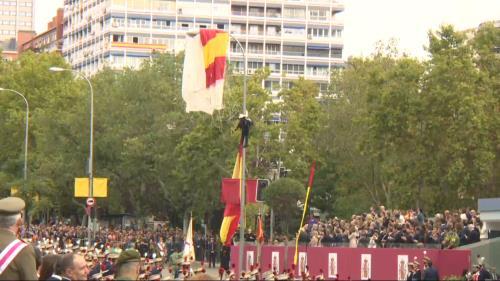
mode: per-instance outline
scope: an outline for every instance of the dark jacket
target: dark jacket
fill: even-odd
[[[478,281],[483,281],[488,279],[492,279],[491,273],[486,270],[487,269],[481,268],[480,273],[479,271]]]
[[[431,266],[424,270],[422,280],[429,281],[439,280],[439,276],[438,271],[433,267]]]

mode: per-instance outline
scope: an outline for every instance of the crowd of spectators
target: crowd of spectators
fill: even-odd
[[[414,210],[386,210],[383,205],[376,209],[372,207],[369,212],[358,215],[352,215],[350,220],[340,219],[336,217],[323,220],[318,217],[312,217],[306,225],[300,231],[300,241],[311,246],[324,246],[347,245],[351,247],[416,247],[414,246],[439,247],[449,249],[480,241],[481,238],[486,238],[486,229],[480,219],[479,214],[474,210],[468,209],[462,209],[458,211],[451,211],[447,210],[429,217],[420,209]]]

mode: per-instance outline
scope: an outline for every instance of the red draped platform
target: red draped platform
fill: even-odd
[[[446,250],[415,248],[353,248],[331,247],[311,247],[299,246],[299,265],[307,263],[311,275],[317,275],[323,269],[325,278],[330,279],[337,273],[339,279],[361,280],[370,278],[372,280],[396,280],[405,275],[408,262],[418,261],[423,269],[423,257],[427,255],[432,261],[434,267],[438,269],[441,278],[452,275],[461,275],[465,269],[469,269],[471,250]],[[285,269],[291,268],[294,256],[294,247],[276,246],[263,246],[261,256],[262,272],[268,271],[270,265],[276,267],[281,272]],[[260,263],[257,259],[257,249],[255,245],[245,245],[244,270],[248,270],[249,264]],[[231,251],[231,263],[236,266],[235,272],[239,272],[238,265],[238,246],[232,246]],[[300,266],[296,266],[295,274],[299,274]]]

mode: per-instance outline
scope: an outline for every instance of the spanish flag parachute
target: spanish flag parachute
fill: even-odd
[[[212,114],[214,110],[218,110],[223,108],[223,92],[226,62],[226,57],[229,41],[229,34],[219,30],[201,29],[199,33],[195,36],[186,38],[186,43],[182,85],[182,96],[186,104],[186,112],[196,111],[200,111]]]

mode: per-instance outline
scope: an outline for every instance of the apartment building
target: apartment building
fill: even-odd
[[[12,40],[16,40],[19,30],[34,30],[34,0],[10,0],[8,1],[0,1],[0,42],[7,42]]]
[[[119,69],[125,67],[138,68],[144,59],[149,59],[154,52],[178,52],[183,50],[186,32],[203,28],[227,30],[232,36],[229,59],[235,71],[243,73],[244,63],[242,51],[238,47],[234,38],[240,41],[247,50],[249,74],[261,67],[269,67],[271,74],[264,86],[274,92],[289,85],[290,81],[301,76],[318,82],[322,90],[326,90],[330,71],[343,65],[342,55],[343,45],[342,34],[344,25],[337,18],[337,14],[343,11],[344,6],[335,0],[66,0],[64,10],[63,55],[74,69],[91,74],[106,66]]]
[[[62,49],[63,21],[63,9],[57,9],[56,15],[47,25],[47,30],[33,37],[32,39],[25,42],[18,42],[18,49],[19,53],[29,50],[36,52],[57,52],[61,53]]]

